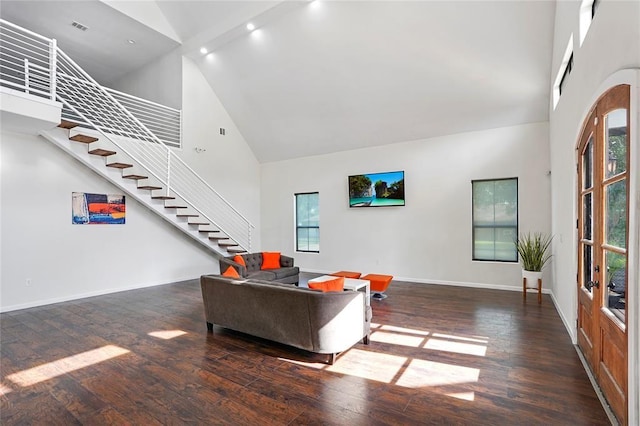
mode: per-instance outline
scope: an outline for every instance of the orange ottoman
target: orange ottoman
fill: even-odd
[[[394,277],[389,275],[375,274],[367,274],[360,279],[371,281],[370,282],[370,292],[374,293],[372,297],[375,299],[383,299],[388,296],[384,293]]]
[[[329,275],[347,278],[355,279],[359,279],[361,275],[361,273],[360,272],[346,271],[340,271],[332,273]]]

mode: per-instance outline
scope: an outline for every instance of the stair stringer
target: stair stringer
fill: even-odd
[[[189,218],[176,217],[175,210],[165,208],[165,202],[161,200],[155,200],[151,198],[153,191],[138,188],[137,181],[123,178],[122,169],[111,168],[106,166],[105,157],[89,154],[87,145],[69,140],[69,130],[58,128],[40,131],[40,135],[68,154],[123,191],[127,195],[133,198],[158,215],[219,258],[228,256],[232,253],[220,248],[216,242],[209,239],[209,234],[200,232],[201,226],[189,224]],[[106,138],[94,130],[82,128],[82,134],[90,134],[100,138],[100,142],[94,142],[102,147],[112,145],[113,150],[119,149],[112,144],[105,142]],[[135,166],[129,170],[148,176],[147,172],[132,159],[126,158],[127,162]],[[204,227],[206,228],[216,227],[211,224]],[[172,202],[180,202],[178,198]],[[157,186],[162,186],[165,192],[164,185],[160,184]]]

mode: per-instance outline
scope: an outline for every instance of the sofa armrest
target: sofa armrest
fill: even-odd
[[[221,258],[220,260],[219,258],[220,270],[220,274],[224,273],[228,268],[229,266],[233,266],[238,272],[238,274],[242,277],[247,277],[247,268],[244,266],[239,264],[228,258]]]
[[[281,267],[293,267],[294,265],[294,258],[287,256],[281,254],[280,259],[280,263]]]

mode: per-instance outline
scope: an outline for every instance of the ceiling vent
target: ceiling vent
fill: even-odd
[[[71,25],[76,28],[80,30],[85,31],[89,28],[88,27],[76,21],[73,21]]]

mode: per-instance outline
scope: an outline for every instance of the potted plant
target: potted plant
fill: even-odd
[[[531,286],[537,285],[538,279],[542,279],[542,269],[547,264],[551,257],[549,250],[552,239],[551,235],[536,232],[534,233],[521,234],[515,242],[523,269],[523,276]]]

